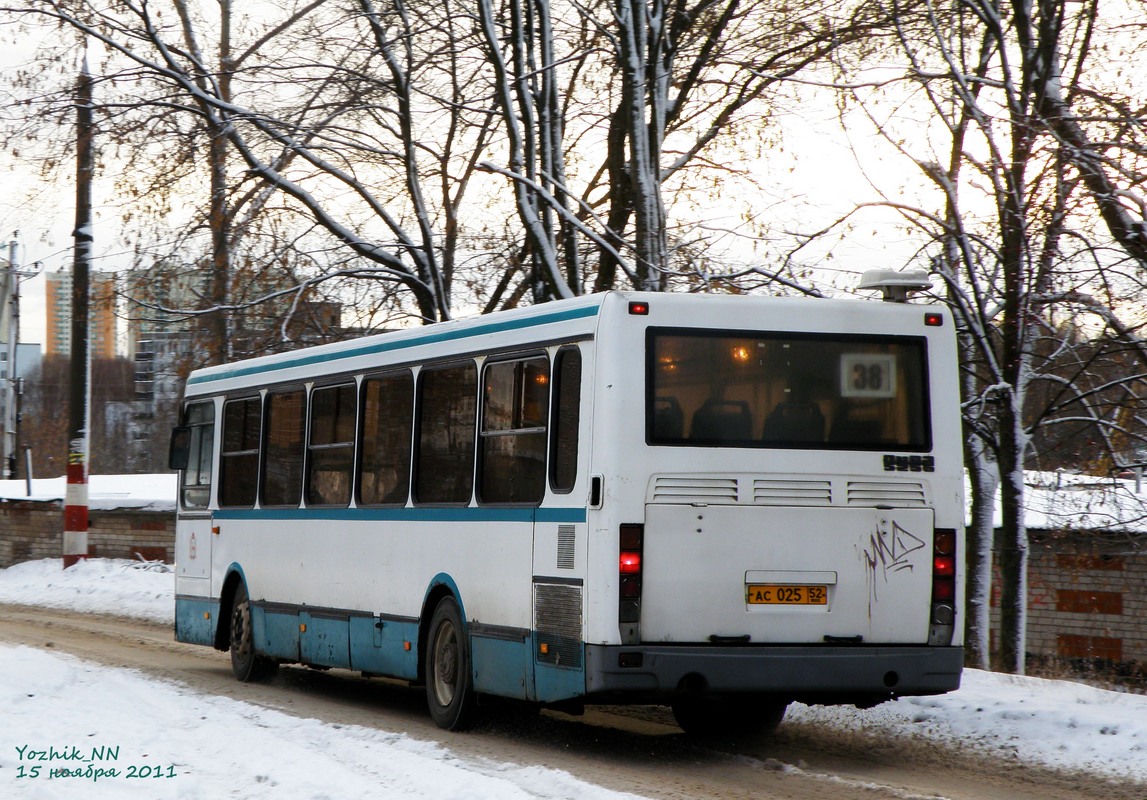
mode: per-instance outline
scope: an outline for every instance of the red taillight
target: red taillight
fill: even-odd
[[[925,326],[932,327],[941,327],[943,324],[943,314],[936,312],[925,312],[924,322]]]
[[[938,581],[934,583],[933,590],[933,603],[951,603],[955,598],[955,585],[953,581]]]
[[[650,308],[649,303],[638,301],[633,301],[628,304],[628,311],[630,315],[639,315],[643,316],[649,314]]]
[[[955,623],[955,616],[957,557],[957,531],[950,529],[934,530],[931,620],[933,627],[929,642],[935,645],[946,645],[951,643],[953,627]]]
[[[619,623],[639,623],[641,598],[644,526],[639,524],[624,524],[619,526]]]

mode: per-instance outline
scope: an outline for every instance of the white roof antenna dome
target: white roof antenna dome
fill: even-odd
[[[866,271],[862,274],[858,288],[862,290],[880,290],[883,294],[883,301],[903,303],[907,302],[910,293],[926,291],[932,288],[932,283],[926,270],[916,270],[900,271],[888,269],[874,269]]]

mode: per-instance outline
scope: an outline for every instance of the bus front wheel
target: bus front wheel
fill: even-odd
[[[268,679],[275,673],[278,667],[277,662],[257,654],[254,640],[249,597],[244,583],[240,582],[235,589],[232,605],[229,640],[232,668],[237,679],[243,682],[256,682]]]
[[[469,652],[458,605],[452,597],[445,597],[438,603],[432,616],[429,631],[426,662],[426,691],[430,713],[435,723],[441,728],[454,731],[463,729],[472,725],[475,715],[475,702],[471,679]]]

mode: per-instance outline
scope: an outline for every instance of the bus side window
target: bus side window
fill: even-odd
[[[256,497],[259,455],[260,413],[261,404],[259,397],[228,401],[224,404],[223,435],[220,465],[220,505],[227,507],[253,507]]]
[[[529,359],[486,364],[483,386],[483,403],[479,461],[479,501],[487,503],[539,503],[544,495],[545,485],[546,429],[549,409],[549,365],[546,356]]]
[[[575,346],[560,349],[554,361],[554,408],[551,426],[550,484],[555,493],[569,493],[574,487],[577,473],[581,386],[582,378],[582,357],[579,349]]]
[[[416,444],[416,468],[414,486],[414,501],[425,504],[464,504],[469,502],[473,493],[477,382],[476,368],[473,362],[424,369],[420,372],[418,386],[418,426]]]
[[[210,504],[211,491],[215,409],[212,401],[189,404],[185,413],[184,424],[188,432],[186,465],[182,468],[181,483],[181,493],[183,508],[205,508]]]
[[[305,391],[300,388],[292,390],[269,393],[267,397],[263,455],[263,467],[260,490],[261,504],[267,506],[297,506],[301,499],[303,480],[305,409]]]
[[[311,393],[306,500],[308,505],[348,505],[350,501],[354,454],[356,388],[353,383],[344,385],[316,388]]]
[[[360,456],[357,502],[361,505],[405,505],[408,497],[411,462],[411,444],[413,424],[413,380],[410,370],[384,376],[366,378],[362,385],[362,408]]]

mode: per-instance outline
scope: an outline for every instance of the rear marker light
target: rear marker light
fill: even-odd
[[[641,316],[648,315],[650,310],[649,304],[645,302],[633,301],[628,304],[628,311],[630,315],[637,315]]]
[[[925,314],[924,321],[925,326],[932,327],[939,327],[943,326],[943,315],[936,312],[929,312]]]
[[[934,546],[935,553],[941,555],[950,555],[954,554],[955,542],[955,533],[948,531],[937,531],[935,535]]]

